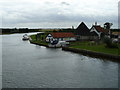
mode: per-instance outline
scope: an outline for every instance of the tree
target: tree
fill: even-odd
[[[109,32],[110,38],[111,36],[111,30],[110,29],[113,24],[108,22],[107,21],[104,25],[104,28],[110,31]]]
[[[109,38],[108,37],[104,37],[103,41],[106,45],[107,48],[118,48],[117,44],[111,42],[113,41]]]
[[[111,23],[107,22],[104,24],[104,28],[110,30],[110,29],[113,24]]]

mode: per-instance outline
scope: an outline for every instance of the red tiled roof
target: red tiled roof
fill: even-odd
[[[93,26],[97,31],[105,33],[108,33],[109,31],[104,29],[100,26]]]
[[[61,38],[70,37],[74,37],[76,36],[72,33],[63,33],[65,32],[61,33],[57,32],[55,33],[51,33],[51,35],[55,38]]]

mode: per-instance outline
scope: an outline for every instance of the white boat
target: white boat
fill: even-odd
[[[22,40],[29,40],[29,36],[26,34],[24,35],[23,36]]]
[[[65,47],[70,44],[68,43],[70,42],[62,41],[57,42],[59,43],[53,44],[48,44],[49,47],[54,48]]]

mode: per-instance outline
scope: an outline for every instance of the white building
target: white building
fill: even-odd
[[[53,33],[48,34],[47,38],[46,36],[46,42],[49,42],[54,40],[63,41],[75,41],[76,40],[76,36],[72,33],[68,33],[60,32],[57,32]]]
[[[104,29],[99,25],[93,25],[91,29],[90,30],[91,33],[96,33],[93,35],[96,35],[96,38],[102,39],[100,38],[108,34],[109,31]]]

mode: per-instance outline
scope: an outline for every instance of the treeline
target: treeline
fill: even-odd
[[[2,28],[4,29],[0,29],[0,33],[6,34],[9,33],[7,34],[11,33],[9,34],[16,33],[23,33],[36,32],[70,32],[75,33],[75,31],[76,29],[67,28],[57,29],[36,29],[22,28],[18,28],[20,29],[15,28],[9,29],[11,28]],[[112,32],[120,32],[120,29],[111,29]]]
[[[59,32],[70,32],[75,33],[75,29],[68,28],[66,29],[60,29]]]
[[[75,29],[67,28],[65,29],[56,29],[45,31],[48,32],[70,32],[74,33],[75,31]]]
[[[111,29],[112,32],[120,32],[120,29]]]
[[[73,32],[73,34],[75,30],[70,28],[62,29],[34,29],[22,28],[16,29],[18,28],[11,28],[13,29],[7,28],[3,28],[5,29],[1,29],[0,30],[2,30],[2,32],[3,34],[8,33],[23,33],[36,32]]]
[[[18,28],[11,28],[13,29],[8,28],[4,28],[4,29],[0,29],[1,30],[2,30],[3,35],[4,34],[9,33],[24,33],[35,32],[39,32],[41,30],[39,29],[34,29],[22,28],[16,29]]]

